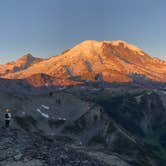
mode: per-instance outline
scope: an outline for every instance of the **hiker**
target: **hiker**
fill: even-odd
[[[5,111],[5,127],[8,128],[9,128],[10,124],[11,116],[11,109],[7,108]]]

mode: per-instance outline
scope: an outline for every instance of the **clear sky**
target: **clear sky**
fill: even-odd
[[[2,63],[16,59],[27,53],[31,53],[33,56],[46,57],[58,54],[64,50],[74,46],[84,40],[92,39],[95,40],[124,40],[130,43],[132,43],[138,46],[151,55],[161,58],[166,60],[166,9],[165,11],[166,4],[166,0],[0,0],[0,63]]]

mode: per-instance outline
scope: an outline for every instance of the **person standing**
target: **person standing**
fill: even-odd
[[[11,109],[7,108],[5,111],[5,127],[8,128],[9,128],[12,115],[11,114]]]

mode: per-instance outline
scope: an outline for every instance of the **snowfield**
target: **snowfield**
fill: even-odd
[[[51,107],[44,105],[42,105],[40,106],[47,110],[51,109],[49,108]]]

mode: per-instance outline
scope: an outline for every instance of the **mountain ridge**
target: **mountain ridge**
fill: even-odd
[[[102,81],[110,83],[113,82],[132,82],[131,74],[138,74],[143,75],[152,80],[162,82],[166,82],[166,61],[163,61],[157,58],[152,57],[139,48],[133,45],[121,40],[115,41],[104,41],[86,40],[68,50],[63,52],[60,56],[54,56],[48,59],[39,59],[32,64],[25,68],[14,72],[10,72],[2,75],[0,70],[1,77],[11,79],[25,79],[34,75],[42,73],[50,76],[54,78],[58,78],[64,80],[63,83],[61,82],[58,84],[65,85],[65,81],[68,82],[70,77],[80,77],[80,80],[85,80],[94,82],[99,81],[95,79],[97,75],[102,75]],[[78,82],[73,83],[72,81],[71,85],[76,84]],[[22,59],[26,59],[25,57]],[[54,83],[57,81],[53,81]]]
[[[12,61],[5,64],[4,65],[0,65],[0,73],[1,77],[2,77],[7,74],[9,73],[13,73],[24,70],[28,68],[34,64],[40,62],[44,60],[41,58],[34,57],[30,54],[29,53],[24,55],[23,56],[15,61]]]

